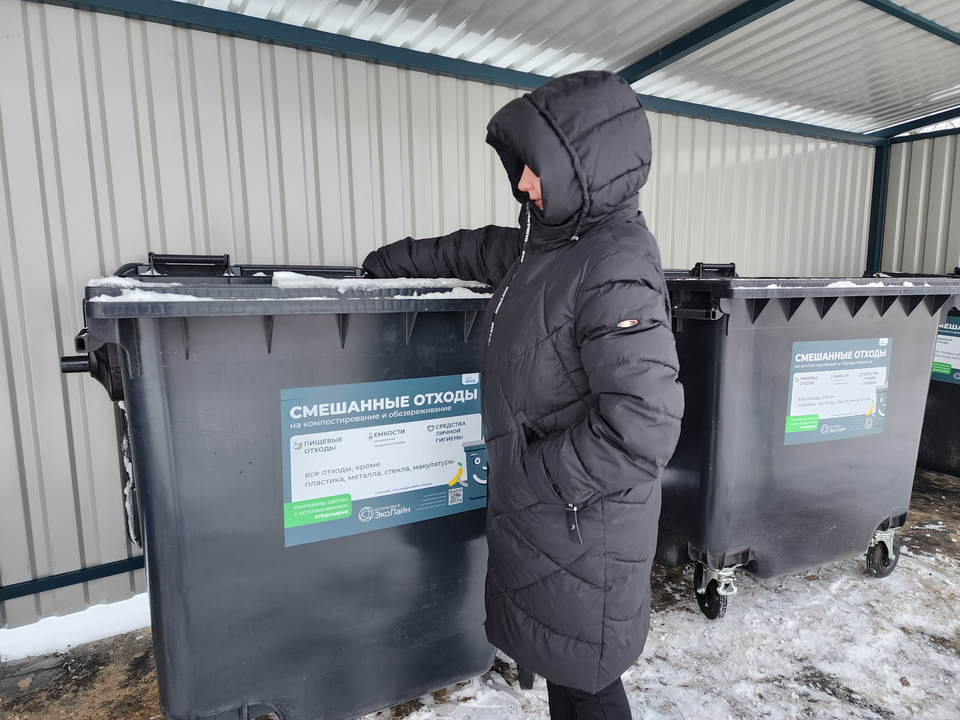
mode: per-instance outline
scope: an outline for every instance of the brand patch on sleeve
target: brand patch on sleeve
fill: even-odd
[[[617,323],[617,327],[622,328],[628,328],[637,325],[639,321],[636,319],[627,319],[621,321]]]

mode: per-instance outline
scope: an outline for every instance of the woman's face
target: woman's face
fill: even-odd
[[[529,167],[525,165],[518,186],[518,190],[527,193],[531,201],[535,204],[538,209],[543,209],[543,204],[540,179]]]

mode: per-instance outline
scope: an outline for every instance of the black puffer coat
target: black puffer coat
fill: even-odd
[[[638,192],[648,173],[651,156],[650,130],[638,98],[625,82],[610,73],[584,72],[559,78],[506,105],[489,121],[487,141],[498,151],[523,210],[520,229],[486,227],[419,242],[409,238],[380,249],[366,258],[364,268],[374,277],[455,277],[486,282],[498,288],[485,313],[484,341],[488,343],[482,377],[482,405],[489,464],[488,519],[487,633],[490,641],[522,665],[555,683],[594,693],[616,680],[641,654],[649,625],[650,569],[655,550],[660,502],[660,472],[672,455],[679,434],[683,403],[667,293],[655,241],[637,210]],[[541,178],[543,211],[516,188],[525,164]],[[569,529],[567,504],[575,506],[581,543]]]

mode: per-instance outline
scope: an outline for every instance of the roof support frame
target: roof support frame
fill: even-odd
[[[909,135],[902,137],[897,137],[889,139],[891,144],[898,144],[914,142],[931,139],[960,135],[960,128],[954,128],[937,131]]]
[[[739,5],[619,71],[619,75],[632,84],[666,66],[716,41],[788,4],[794,0],[747,0]]]
[[[960,46],[960,33],[941,25],[907,9],[889,0],[859,0],[863,3],[888,14],[900,20],[911,24],[919,28]]]
[[[29,0],[36,2],[154,22],[292,47],[312,50],[364,60],[373,60],[392,65],[417,68],[430,72],[531,89],[537,87],[551,78],[417,51],[325,32],[304,27],[173,0]]]
[[[748,0],[621,70],[618,74],[629,82],[633,83],[790,3],[793,0]],[[859,0],[863,3],[960,46],[960,34],[888,0]],[[887,138],[941,121],[960,117],[960,107],[871,133],[875,137]]]
[[[859,0],[863,3],[888,14],[900,20],[955,44],[960,45],[960,33],[956,32],[906,8],[889,0]],[[960,106],[877,131],[872,134],[878,137],[892,138],[897,135],[944,121],[960,118]]]
[[[869,274],[881,271],[886,200],[888,191],[891,148],[891,142],[887,141],[876,148],[874,173],[871,197],[871,205],[867,244],[867,252],[865,272]]]
[[[638,94],[641,101],[646,108],[654,111],[780,132],[813,137],[821,139],[877,146],[886,145],[887,139],[864,134],[819,126],[776,118],[658,97]]]
[[[321,52],[472,80],[534,90],[552,78],[547,77],[348,37],[293,25],[171,0],[29,0],[35,2],[115,15]],[[639,95],[642,103],[650,110],[836,141],[870,145],[880,145],[886,141],[873,136],[662,98]],[[775,0],[782,4],[792,0]]]
[[[900,134],[948,120],[960,119],[960,107],[954,108],[919,118],[874,132],[872,135],[878,137],[891,138]]]

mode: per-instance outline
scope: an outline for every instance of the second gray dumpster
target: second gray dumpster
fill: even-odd
[[[940,327],[932,371],[918,461],[922,467],[960,477],[960,309],[954,308]],[[960,267],[954,271],[954,277],[960,280]]]
[[[663,504],[658,555],[668,566],[696,562],[695,584],[701,609],[711,618],[722,614],[738,567],[762,579],[814,567],[869,551],[868,564],[875,575],[886,575],[894,568],[900,549],[894,530],[904,524],[909,504],[938,324],[960,290],[960,281],[942,278],[884,279],[746,279],[699,273],[667,273],[687,409],[678,448],[663,477]]]

